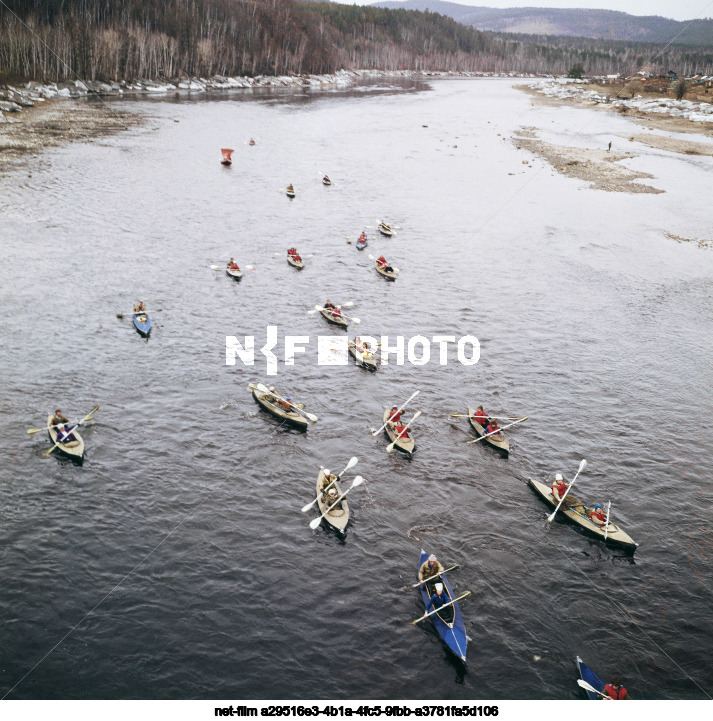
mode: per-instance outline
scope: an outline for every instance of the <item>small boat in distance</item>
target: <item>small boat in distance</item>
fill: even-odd
[[[286,191],[286,194],[288,198],[294,198],[295,196],[295,192],[294,188],[292,184],[288,184]]]
[[[221,149],[222,157],[221,164],[225,166],[231,166],[232,162],[231,156],[235,149]]]
[[[52,421],[54,416],[50,414],[47,419],[47,425],[49,437],[51,442],[56,445],[60,453],[79,464],[83,463],[85,449],[84,442],[77,430],[76,426],[72,429],[71,434],[73,440],[57,443],[57,437],[58,429],[52,426]]]
[[[382,221],[378,225],[378,229],[381,234],[387,237],[392,237],[393,233],[392,229],[388,223]]]
[[[358,250],[362,250],[367,247],[368,243],[368,239],[366,234],[363,230],[356,242],[356,247]]]
[[[322,181],[323,185],[328,186],[332,185],[331,181],[327,175],[325,175],[322,179]]]
[[[143,337],[148,337],[151,331],[151,321],[145,310],[143,303],[139,303],[134,306],[134,312],[132,317],[133,323],[138,333]]]
[[[290,248],[287,252],[287,262],[292,266],[298,269],[304,269],[304,262],[299,254],[295,248]]]
[[[242,277],[242,273],[237,263],[236,263],[232,257],[228,262],[226,268],[226,274],[238,282]]]
[[[251,138],[249,142],[250,147],[255,145],[255,142],[253,138]]]

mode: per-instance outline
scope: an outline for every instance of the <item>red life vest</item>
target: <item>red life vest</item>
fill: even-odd
[[[557,490],[560,497],[561,498],[564,494],[566,490],[567,486],[566,482],[562,481],[561,481],[554,484],[553,484],[552,488]]]
[[[474,416],[475,420],[481,425],[485,425],[487,422],[487,414],[483,411],[477,411]]]
[[[499,426],[495,423],[492,423],[486,427],[486,434],[495,433],[499,432],[500,430]]]
[[[401,413],[397,410],[394,414],[389,416],[389,419],[394,423],[399,422],[401,417]]]
[[[619,686],[615,691],[614,687],[610,684],[606,684],[604,689],[611,699],[616,700],[624,700],[627,694],[626,690],[623,686]]]
[[[591,513],[591,517],[597,519],[601,521],[606,521],[606,515],[602,509],[598,510],[596,510]]]

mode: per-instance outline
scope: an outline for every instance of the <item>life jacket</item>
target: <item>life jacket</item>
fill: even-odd
[[[483,411],[476,411],[475,415],[474,416],[475,419],[479,424],[484,425],[483,421],[487,422],[487,414]]]
[[[566,482],[562,481],[561,481],[554,484],[553,484],[552,488],[557,490],[561,499],[562,495],[563,496],[566,490],[567,486]]]
[[[500,430],[499,426],[497,426],[497,424],[490,423],[485,430],[487,435],[488,434],[494,434],[499,432]]]
[[[606,521],[606,515],[603,510],[604,509],[598,509],[600,510],[596,510],[592,511],[591,516],[592,518],[596,518],[601,521]]]
[[[627,694],[626,690],[623,686],[619,686],[615,691],[614,687],[610,684],[606,684],[604,689],[611,699],[618,700],[624,700]]]

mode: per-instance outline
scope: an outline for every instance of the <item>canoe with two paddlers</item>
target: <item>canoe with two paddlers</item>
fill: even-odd
[[[475,419],[475,409],[471,408],[467,408],[468,412],[469,421],[479,437],[486,436],[483,441],[507,456],[509,455],[509,441],[506,435],[502,432],[492,435],[486,435],[486,429]]]
[[[328,309],[323,307],[320,312],[326,320],[330,323],[334,324],[343,328],[348,328],[348,320],[341,315],[341,312],[334,314],[335,309]],[[337,306],[336,311],[341,311]]]
[[[326,480],[323,468],[318,475],[316,489],[320,514],[324,514],[324,520],[339,532],[344,533],[349,520],[350,514],[349,507],[346,499],[342,499],[335,507],[328,511],[334,502],[327,502],[323,498],[323,489],[330,485],[330,481]],[[335,500],[342,495],[342,491],[336,479],[330,486],[336,489]]]
[[[308,420],[295,410],[286,410],[277,405],[278,398],[271,393],[262,391],[252,384],[249,385],[256,402],[266,411],[280,420],[287,423],[300,430],[306,430],[309,424]],[[302,404],[297,404],[300,409]]]
[[[463,617],[458,602],[445,572],[437,577],[420,584],[419,588],[424,604],[428,603],[431,597],[435,592],[435,583],[442,583],[444,587],[443,593],[448,595],[448,601],[456,601],[438,610],[430,616],[435,629],[450,651],[464,663],[466,662],[467,638]],[[421,548],[417,571],[417,575],[424,563],[428,560],[429,554]]]
[[[394,447],[403,452],[411,456],[415,450],[415,441],[412,436],[398,437],[393,426],[393,422],[389,422],[389,418],[391,417],[393,411],[390,409],[385,409],[383,416],[383,421],[385,425],[385,431],[390,440],[394,443]]]
[[[358,364],[371,371],[376,371],[378,366],[373,352],[364,344],[357,347],[355,341],[349,340],[348,347],[349,352],[355,359]]]
[[[375,267],[378,273],[384,277],[390,280],[395,280],[397,276],[395,269],[387,264],[383,268],[378,259],[375,262]]]
[[[304,268],[304,262],[301,258],[298,253],[290,253],[288,250],[287,257],[287,262],[292,266],[298,269]]]
[[[380,222],[378,225],[378,229],[381,234],[387,237],[391,237],[393,235],[393,231],[388,223]]]
[[[286,191],[285,191],[288,198],[294,198],[295,196],[295,192],[294,188],[292,184],[290,184],[289,186],[288,184]]]
[[[138,333],[143,337],[148,337],[151,331],[152,324],[150,318],[145,311],[137,311],[135,306],[135,311],[132,316],[133,324]]]
[[[234,150],[232,149],[221,149],[222,159],[220,164],[227,166],[231,165],[232,161],[231,157]]]
[[[607,526],[600,526],[590,518],[591,510],[579,499],[567,493],[558,511],[587,533],[613,546],[632,552],[636,550],[638,544],[616,524],[609,522]],[[553,507],[557,506],[559,501],[555,499],[550,486],[535,480],[531,479],[527,482],[533,490],[544,500]]]
[[[75,425],[69,433],[70,440],[63,442],[57,442],[58,432],[64,437],[63,429],[52,426],[52,421],[54,417],[51,413],[47,419],[47,428],[49,437],[52,443],[56,445],[58,451],[69,458],[79,463],[83,461],[85,449],[84,442]],[[70,423],[70,428],[74,425]]]

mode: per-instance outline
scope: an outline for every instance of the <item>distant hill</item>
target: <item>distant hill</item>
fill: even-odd
[[[621,41],[668,43],[674,38],[677,44],[697,46],[713,46],[713,19],[694,20],[681,22],[657,16],[636,16],[617,11],[588,9],[551,9],[532,7],[521,7],[502,9],[470,6],[438,0],[406,0],[402,2],[392,0],[373,4],[379,7],[433,12],[448,16],[463,24],[482,30],[520,34],[581,37]]]

